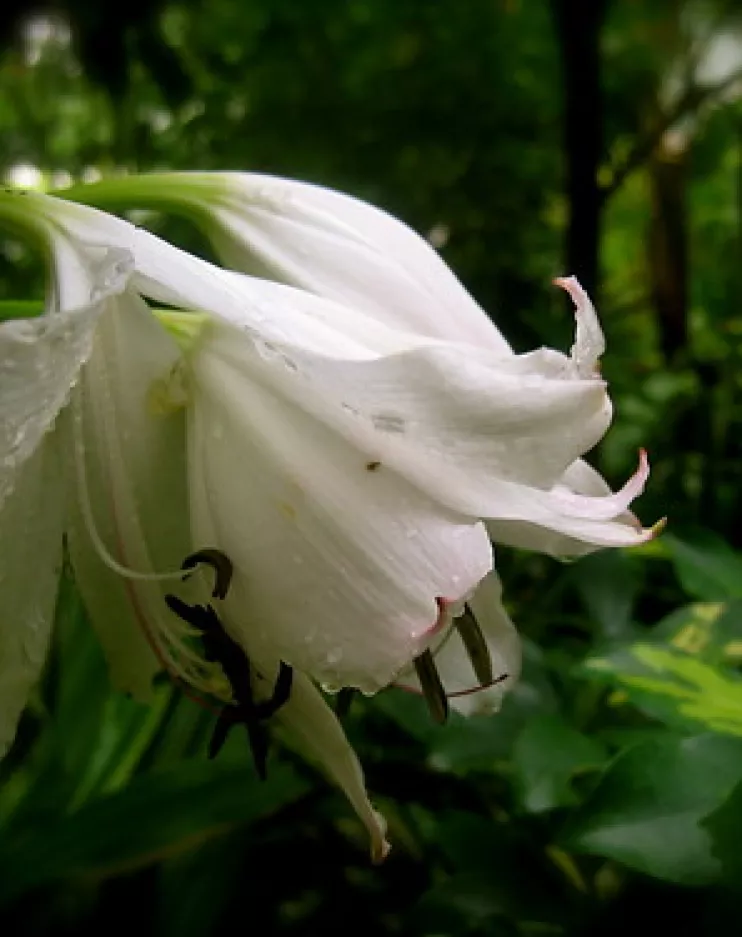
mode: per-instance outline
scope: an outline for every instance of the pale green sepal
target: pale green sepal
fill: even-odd
[[[192,213],[203,214],[202,203],[222,199],[229,190],[229,178],[225,173],[175,172],[171,173],[148,173],[104,179],[94,183],[79,184],[63,189],[55,190],[51,195],[80,204],[105,209],[147,208],[174,211],[187,215]]]
[[[211,321],[211,317],[204,313],[177,310],[153,309],[153,314],[175,341],[180,349],[185,353],[191,351],[202,337],[203,331]]]

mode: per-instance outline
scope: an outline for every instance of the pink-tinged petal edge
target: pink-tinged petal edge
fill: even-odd
[[[607,520],[615,518],[626,511],[630,503],[642,494],[650,473],[650,468],[646,449],[639,449],[639,467],[618,492],[606,495],[593,496],[581,495],[558,486],[550,492],[551,499],[566,513],[577,517],[594,520]]]

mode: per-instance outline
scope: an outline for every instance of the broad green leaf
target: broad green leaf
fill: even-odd
[[[742,653],[742,641],[740,637],[740,623],[742,619],[742,598],[724,602],[697,602],[680,608],[671,613],[655,625],[650,633],[651,643],[669,644],[676,648],[714,663],[729,659],[738,659]]]
[[[557,716],[542,716],[528,722],[516,741],[513,753],[513,770],[520,803],[524,810],[530,813],[538,813],[577,803],[578,799],[571,786],[572,778],[579,773],[597,769],[605,763],[607,755],[600,744],[570,726]]]
[[[742,738],[742,680],[731,672],[682,652],[646,644],[636,644],[606,657],[589,659],[584,665],[588,673],[599,676],[620,687],[626,699],[650,715],[680,728],[705,729]]]
[[[651,876],[685,885],[703,885],[714,881],[720,876],[721,864],[713,853],[713,842],[707,830],[699,822],[726,798],[742,774],[742,742],[708,734],[684,739],[669,734],[665,739],[642,743],[619,755],[607,769],[592,794],[575,813],[563,835],[566,848],[612,859]]]

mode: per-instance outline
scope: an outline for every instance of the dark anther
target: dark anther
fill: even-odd
[[[234,725],[243,724],[246,728],[256,770],[262,780],[266,778],[269,738],[264,722],[272,716],[289,700],[293,678],[293,669],[281,660],[273,693],[269,699],[258,702],[254,699],[253,686],[253,669],[247,656],[239,644],[228,635],[212,606],[190,605],[173,595],[166,595],[165,600],[169,608],[176,614],[201,632],[205,658],[220,664],[231,687],[234,702],[222,706],[208,749],[208,758],[214,758],[219,752]]]
[[[293,681],[293,668],[281,660],[278,674],[271,697],[267,700],[259,702],[256,707],[260,719],[268,719],[289,700]]]
[[[476,676],[481,686],[491,686],[494,681],[494,675],[490,653],[486,641],[479,625],[469,605],[466,604],[464,614],[454,619],[454,624],[462,640]]]
[[[414,660],[415,669],[430,713],[435,722],[442,724],[446,722],[448,715],[448,702],[445,691],[430,651],[426,650]]]
[[[213,548],[204,548],[186,557],[180,567],[185,570],[190,570],[201,564],[205,564],[211,566],[215,573],[215,584],[212,593],[213,598],[225,599],[233,574],[233,565],[230,559],[222,552]]]
[[[337,717],[341,719],[347,716],[356,693],[355,688],[347,687],[340,690],[337,694],[336,698],[335,713]]]

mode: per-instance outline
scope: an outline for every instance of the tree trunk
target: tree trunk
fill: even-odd
[[[663,142],[654,153],[649,165],[651,212],[648,243],[649,277],[653,305],[656,311],[660,345],[668,365],[686,350],[688,336],[687,313],[687,279],[686,166],[688,153],[685,147],[674,150]]]
[[[566,273],[577,275],[584,287],[595,297],[598,283],[600,218],[602,201],[598,183],[598,171],[603,149],[603,107],[600,74],[600,35],[608,0],[552,0],[552,10],[561,53],[564,84],[564,148],[566,159],[566,191],[569,207],[569,219],[565,249]]]

